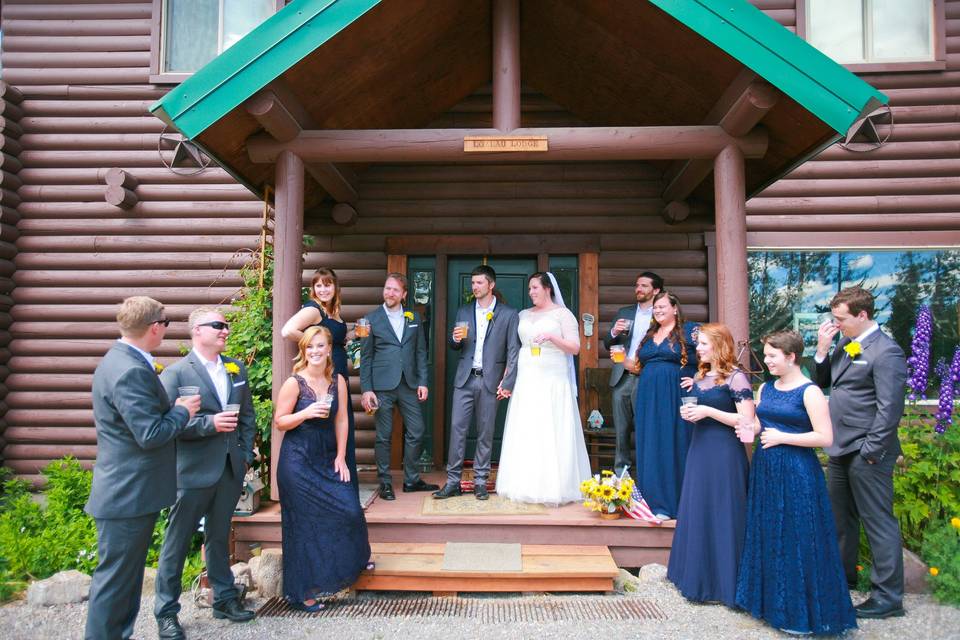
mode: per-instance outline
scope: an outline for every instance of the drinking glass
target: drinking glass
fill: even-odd
[[[365,338],[369,336],[370,326],[369,321],[365,318],[361,318],[356,321],[355,327],[355,333],[358,338]]]
[[[189,397],[194,396],[199,394],[199,386],[182,386],[178,388],[178,397]]]
[[[331,393],[327,393],[319,399],[319,401],[321,412],[321,417],[325,418],[329,417],[329,413],[332,406],[333,400],[333,396]]]
[[[456,322],[455,327],[461,341],[468,337],[469,329],[469,322],[465,321]]]
[[[240,404],[228,404],[224,406],[224,411],[230,413],[239,413],[240,408]]]
[[[615,363],[623,363],[625,358],[625,347],[622,345],[612,345],[610,348],[610,353],[611,361]]]

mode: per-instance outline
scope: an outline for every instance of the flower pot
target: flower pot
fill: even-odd
[[[606,520],[615,520],[621,518],[621,513],[619,509],[617,511],[611,512],[599,512],[600,518]]]

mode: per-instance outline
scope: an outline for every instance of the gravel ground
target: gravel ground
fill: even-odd
[[[478,595],[474,597],[547,603],[570,598],[587,601],[598,598],[643,598],[656,603],[667,616],[667,620],[615,621],[586,620],[548,623],[516,622],[485,624],[462,617],[438,617],[297,619],[263,618],[242,625],[213,619],[208,609],[198,609],[185,595],[180,618],[189,638],[250,640],[315,638],[360,639],[419,638],[447,640],[465,638],[549,638],[553,640],[580,638],[594,640],[605,637],[610,639],[650,637],[684,639],[688,638],[753,639],[791,637],[774,630],[743,613],[733,611],[721,605],[697,605],[687,602],[667,581],[640,584],[637,592],[626,595],[539,596],[535,595]],[[907,617],[876,621],[863,621],[859,630],[848,633],[846,639],[918,640],[960,638],[960,609],[938,605],[927,595],[908,595],[906,601]],[[0,607],[0,637],[10,639],[56,639],[81,638],[86,614],[86,604],[38,608],[21,601]],[[143,598],[135,638],[156,639],[156,627],[152,614],[153,596]],[[264,601],[250,598],[247,604],[258,608]],[[372,598],[391,597],[391,594],[365,594]],[[861,593],[854,601],[864,599]]]

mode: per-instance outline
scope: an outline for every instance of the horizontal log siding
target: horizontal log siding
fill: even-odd
[[[859,246],[960,245],[960,128],[960,0],[946,0],[947,69],[939,72],[864,73],[861,77],[890,96],[893,126],[880,126],[880,136],[889,136],[886,143],[877,150],[862,152],[847,150],[836,144],[751,199],[747,205],[748,240],[751,247]],[[795,0],[750,0],[753,4],[786,26],[795,26]]]
[[[164,302],[173,324],[157,354],[163,364],[173,363],[188,340],[184,319],[198,305],[228,302],[240,286],[241,250],[257,246],[263,205],[224,171],[213,167],[195,176],[176,175],[164,167],[157,150],[162,123],[146,110],[169,87],[149,85],[151,3],[144,0],[100,3],[13,0],[3,2],[3,79],[23,92],[23,102],[3,105],[2,193],[3,207],[0,223],[0,344],[6,348],[0,367],[7,380],[0,380],[4,407],[3,462],[21,476],[36,482],[38,470],[51,460],[70,453],[90,467],[97,451],[90,396],[93,369],[117,336],[114,320],[117,302],[130,295],[148,294]],[[138,179],[137,204],[127,211],[108,204],[104,199],[106,170],[119,167]],[[18,252],[16,256],[2,252],[6,242]],[[12,258],[17,271],[5,267]],[[162,152],[169,161],[173,151]]]

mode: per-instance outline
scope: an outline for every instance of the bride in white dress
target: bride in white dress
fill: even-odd
[[[529,280],[529,295],[534,306],[520,312],[518,330],[521,341],[516,383],[510,398],[502,444],[496,488],[498,494],[514,501],[555,505],[581,500],[580,483],[591,475],[577,403],[573,356],[579,352],[580,343],[578,323],[574,315],[565,307],[554,277],[550,272],[534,274]]]

